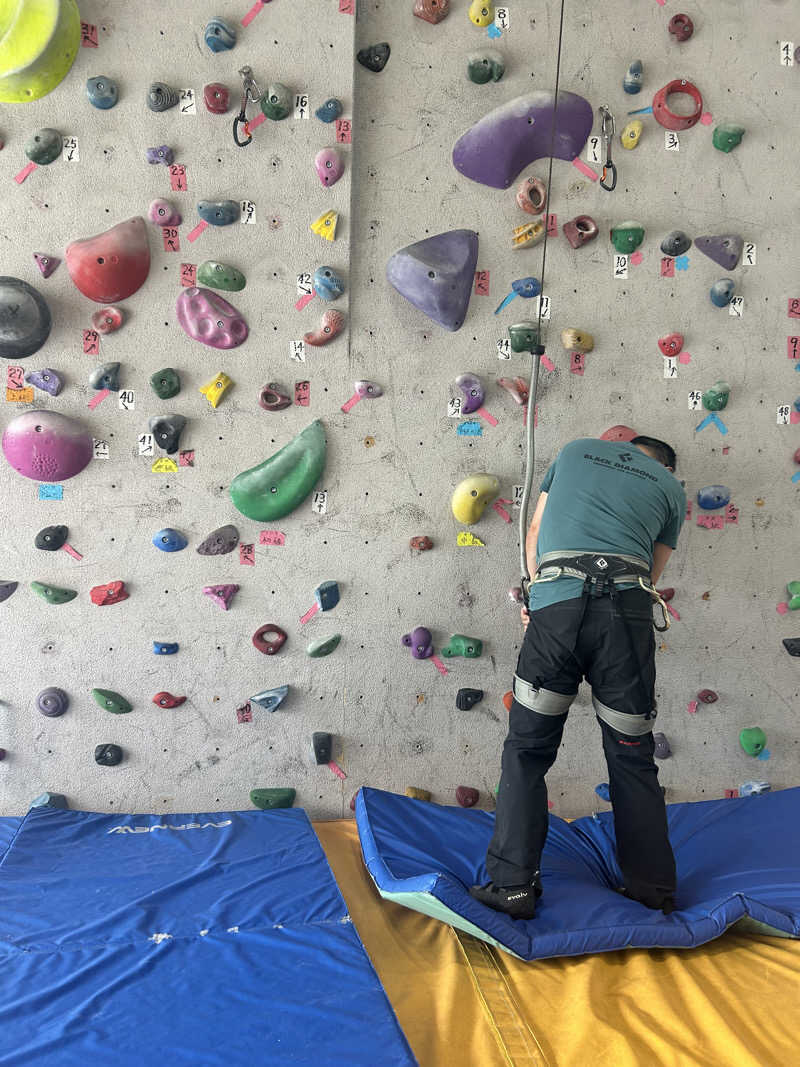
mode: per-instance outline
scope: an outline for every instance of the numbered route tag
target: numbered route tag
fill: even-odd
[[[666,256],[661,258],[660,263],[660,277],[675,278],[675,261],[673,257]]]
[[[196,96],[193,89],[188,88],[179,90],[179,101],[180,113],[184,115],[196,115]]]
[[[756,244],[752,242],[745,242],[742,260],[743,265],[748,265],[752,266],[756,264]]]
[[[499,360],[510,360],[511,354],[511,343],[509,338],[502,338],[497,340],[496,345]]]
[[[796,318],[800,318],[800,298],[789,298],[787,313],[789,317]]]
[[[601,138],[598,136],[590,136],[587,141],[586,154],[586,158],[587,162],[597,164],[601,163]]]
[[[508,7],[497,7],[496,10],[494,23],[497,28],[501,30],[507,30],[510,25],[510,13]]]
[[[788,337],[787,338],[787,354],[789,359],[796,359],[800,358],[800,337],[793,335]]]
[[[143,433],[138,436],[138,452],[139,456],[153,457],[155,453],[154,450],[154,435],[151,433]]]
[[[664,378],[668,379],[677,378],[677,357],[668,357],[664,359]]]
[[[743,296],[733,296],[729,305],[729,315],[736,317],[743,317]]]
[[[93,438],[93,458],[100,460],[109,458],[109,445],[107,441]]]
[[[698,390],[691,390],[688,395],[688,407],[690,411],[699,410],[702,406],[702,393]]]
[[[297,275],[297,296],[307,296],[313,294],[313,282],[312,275],[309,273],[305,272]]]
[[[628,270],[629,256],[622,254],[624,255],[615,255],[613,258],[613,277],[617,279],[626,279],[628,276]]]
[[[99,355],[99,335],[97,331],[89,329],[83,329],[82,334],[83,353],[93,355]]]
[[[314,492],[312,499],[312,510],[314,513],[322,515],[327,513],[328,490],[319,490]]]
[[[448,399],[448,404],[447,415],[450,417],[460,417],[462,412],[462,397],[457,397]]]
[[[178,229],[174,227],[161,227],[164,251],[169,252],[180,251],[180,246]]]
[[[536,298],[537,304],[535,314],[541,317],[542,320],[549,320],[551,316],[551,302],[549,296],[542,294]]]
[[[294,100],[294,119],[308,119],[310,110],[309,105],[309,99],[307,94],[296,94]]]
[[[118,394],[118,405],[120,409],[127,411],[131,411],[135,409],[135,394],[133,390],[121,390]]]
[[[780,44],[780,62],[781,66],[788,67],[794,66],[794,49],[795,51],[794,43],[790,41],[782,41]]]
[[[791,405],[787,404],[780,404],[777,409],[777,425],[787,425],[790,423]]]
[[[289,343],[290,357],[293,361],[300,362],[306,362],[305,342],[302,340],[291,340]]]
[[[187,191],[186,165],[181,164],[173,164],[169,166],[170,183],[172,191]]]
[[[79,147],[77,138],[73,136],[64,136],[62,139],[63,148],[62,149],[62,160],[65,162],[78,162],[80,159]]]
[[[196,264],[186,263],[182,263],[180,271],[180,279],[182,287],[194,287],[196,284]]]
[[[475,282],[474,291],[475,295],[489,295],[490,272],[487,270],[475,271]]]
[[[514,507],[519,508],[521,505],[524,493],[524,486],[520,485],[514,485],[512,488],[512,502]]]
[[[679,151],[680,145],[678,136],[675,131],[665,130],[665,150],[675,151]]]
[[[339,118],[335,120],[335,125],[336,141],[339,143],[352,143],[352,127],[351,120]]]
[[[243,200],[240,202],[241,212],[241,224],[256,224],[256,204],[250,200]]]

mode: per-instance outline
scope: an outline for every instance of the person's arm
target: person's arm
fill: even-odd
[[[669,546],[661,542],[654,543],[652,575],[652,582],[654,586],[657,584],[672,553],[673,549]]]
[[[536,561],[537,545],[540,525],[547,501],[548,493],[543,491],[538,498],[534,514],[527,533],[525,542],[526,558],[529,574],[533,577],[536,571]]]

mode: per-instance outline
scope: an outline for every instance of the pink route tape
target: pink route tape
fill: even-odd
[[[37,164],[33,162],[29,162],[18,174],[14,176],[14,181],[18,184],[22,184],[33,171],[37,169]]]
[[[300,311],[304,309],[307,305],[316,295],[315,291],[312,289],[311,294],[305,294],[299,298],[295,304],[296,310]]]
[[[88,403],[88,407],[93,410],[108,396],[110,391],[107,389],[101,389]]]
[[[778,614],[783,615],[787,614],[789,610],[788,603],[783,602],[776,605],[776,610]]]
[[[253,566],[255,565],[255,546],[252,544],[239,544],[239,557],[240,565]]]
[[[244,27],[248,27],[262,9],[265,4],[270,2],[270,0],[256,0],[256,2],[253,6],[243,17],[240,24]]]
[[[680,621],[680,614],[669,604],[667,604],[667,610],[670,615],[677,620]]]
[[[555,370],[555,366],[553,362],[545,355],[541,355],[541,365],[551,372]]]
[[[208,224],[205,220],[201,220],[187,235],[187,240],[192,244],[201,235],[208,226]]]
[[[675,262],[673,257],[662,257],[660,261],[660,277],[675,278]]]
[[[512,504],[512,501],[502,499],[493,503],[492,507],[501,518],[507,523],[511,523],[511,518],[507,510],[501,505],[506,504]]]
[[[346,413],[349,413],[356,404],[360,401],[361,397],[357,393],[352,395],[350,399],[346,401],[342,406],[341,404],[341,410]]]
[[[498,420],[491,415],[485,408],[481,407],[476,411],[476,414],[482,417],[489,425],[493,427],[497,426]]]
[[[577,156],[572,162],[573,164],[580,172],[593,181],[598,181],[599,176],[596,172],[579,158]]]
[[[706,112],[701,115],[700,123],[706,126],[713,124],[713,117],[710,112]]]
[[[336,776],[342,780],[346,780],[347,776],[343,770],[339,766],[335,761],[332,760],[327,764],[330,769]]]
[[[693,714],[697,713],[698,707],[698,700],[693,700],[688,703],[687,709],[688,713]]]
[[[281,531],[273,530],[261,530],[259,536],[259,542],[261,545],[278,546],[285,546],[285,536]]]
[[[303,624],[307,623],[312,618],[316,615],[319,610],[319,606],[316,602],[304,615],[300,617],[300,622]]]
[[[629,260],[630,264],[636,266],[640,265],[643,261],[644,257],[640,251],[636,251],[629,256]]]
[[[570,372],[583,377],[585,370],[585,357],[583,353],[576,352],[572,352],[570,359]]]
[[[247,129],[251,132],[256,129],[262,124],[266,121],[266,114],[260,113],[247,123]]]
[[[686,351],[682,351],[677,358],[679,363],[683,365],[688,365],[691,361],[691,355]]]
[[[557,214],[548,214],[546,218],[546,228],[548,236],[557,237],[558,235],[558,231]]]
[[[439,657],[434,655],[430,657],[431,664],[432,663],[440,674],[445,675],[449,673],[447,669]]]
[[[74,559],[80,561],[84,557],[68,544],[63,545],[63,550]]]

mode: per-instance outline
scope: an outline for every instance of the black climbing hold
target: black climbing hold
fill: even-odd
[[[666,255],[672,257],[676,257],[685,253],[693,243],[684,231],[678,230],[673,230],[662,241],[660,247],[662,252]]]
[[[332,761],[332,734],[323,732],[314,732],[312,738],[315,760],[318,765],[325,765]]]
[[[178,451],[181,434],[186,425],[186,418],[180,414],[169,414],[167,415],[150,417],[148,425],[151,432],[154,436],[156,444],[168,454],[172,454]]]
[[[31,809],[43,807],[61,809],[68,809],[69,807],[66,797],[62,794],[44,792],[35,798],[30,805]]]
[[[458,690],[456,698],[456,707],[460,710],[471,710],[475,705],[481,701],[484,695],[483,691],[479,689],[466,688],[462,688]]]
[[[47,303],[37,290],[21,279],[5,276],[0,278],[0,359],[13,360],[24,358],[36,352],[47,341],[51,326],[51,316]]]
[[[784,638],[782,643],[789,654],[794,657],[800,657],[800,637],[798,638]]]
[[[381,72],[385,67],[390,55],[390,45],[386,42],[377,44],[366,47],[358,51],[357,56],[357,60],[362,66],[371,71],[377,73]]]
[[[15,581],[0,581],[0,603],[6,600],[13,595],[17,588],[19,583]]]
[[[36,536],[34,542],[36,548],[48,551],[56,551],[62,548],[66,544],[69,532],[67,526],[63,525],[54,525],[43,528]]]
[[[101,766],[114,766],[119,764],[123,757],[123,752],[120,746],[112,743],[98,744],[95,749],[94,756],[96,763]]]
[[[239,534],[237,528],[231,524],[213,530],[196,549],[198,554],[210,556],[226,554],[232,551],[239,542]]]

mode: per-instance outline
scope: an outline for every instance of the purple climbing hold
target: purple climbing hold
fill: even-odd
[[[25,376],[26,382],[35,386],[53,396],[58,395],[63,387],[63,382],[61,376],[54,370],[50,368],[44,368],[39,371],[30,371]]]
[[[52,256],[42,253],[33,253],[35,261],[40,271],[44,278],[49,278],[61,263],[61,259],[57,257]]]
[[[9,464],[23,476],[39,481],[62,481],[80,473],[93,457],[93,439],[77,420],[58,412],[41,410],[31,410],[19,415],[8,424],[2,438],[2,449]]]
[[[453,150],[453,164],[458,171],[470,179],[495,188],[507,189],[524,168],[539,159],[551,156],[571,162],[580,155],[593,124],[593,110],[591,104],[579,95],[564,91],[559,93],[557,108],[554,91],[539,90],[511,100],[491,111],[467,131],[457,142]]]
[[[247,338],[249,332],[246,322],[236,308],[212,290],[194,287],[187,287],[181,292],[176,303],[178,322],[189,337],[218,349],[231,349],[243,343]]]
[[[40,713],[47,717],[59,717],[67,711],[69,704],[69,698],[67,694],[64,690],[57,687],[49,687],[42,690],[38,695],[36,699],[36,706]]]
[[[227,611],[235,594],[240,588],[238,584],[223,584],[221,585],[207,586],[203,588],[203,593],[224,610]]]
[[[392,255],[387,265],[386,273],[389,283],[410,303],[447,330],[456,331],[462,326],[468,308],[478,256],[478,234],[472,230],[460,229],[442,233],[407,246]]]
[[[158,164],[171,165],[174,161],[174,153],[170,146],[162,145],[162,146],[146,148],[146,159],[149,164]]]
[[[739,263],[743,248],[744,241],[740,235],[734,234],[711,236],[700,236],[695,238],[694,244],[697,249],[726,270],[734,270]]]
[[[478,410],[483,404],[485,396],[484,388],[480,378],[472,373],[465,373],[455,379],[456,386],[460,389],[464,396],[461,408],[461,414],[470,414]]]
[[[410,648],[413,658],[418,659],[423,659],[428,658],[433,655],[432,634],[426,627],[416,627],[411,633],[404,635],[401,640],[403,645]]]
[[[659,759],[664,759],[669,758],[672,754],[671,748],[668,740],[663,732],[658,732],[653,735],[653,739],[655,744],[654,752],[654,756]]]
[[[232,525],[225,525],[211,532],[196,549],[198,554],[209,556],[228,554],[234,549],[239,542],[239,534],[237,528]]]

